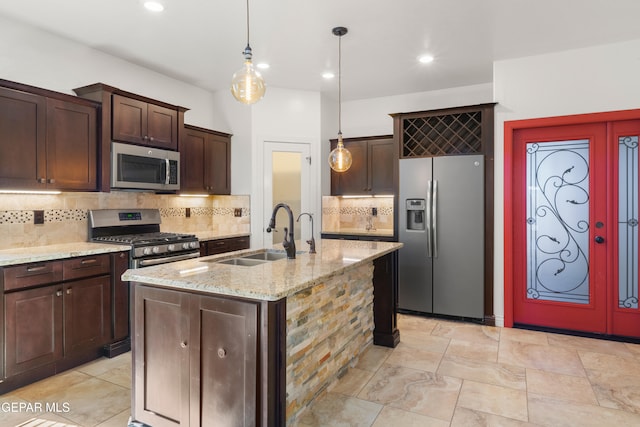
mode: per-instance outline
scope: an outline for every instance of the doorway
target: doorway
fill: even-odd
[[[638,200],[640,195],[638,171],[640,124],[640,110],[519,121],[505,123],[505,326],[517,324],[619,336],[640,337],[640,311],[638,305]]]
[[[289,205],[294,215],[294,235],[296,240],[302,240],[310,237],[310,232],[309,218],[305,216],[300,221],[296,221],[301,212],[312,212],[310,197],[312,190],[310,184],[310,169],[311,161],[309,143],[266,142],[264,147],[263,164],[264,177],[263,194],[263,216],[267,223],[272,214],[274,206],[279,203],[285,203]],[[263,228],[264,247],[268,247],[283,240],[284,236],[284,228],[288,226],[288,214],[281,208],[276,215],[276,229],[269,233]]]

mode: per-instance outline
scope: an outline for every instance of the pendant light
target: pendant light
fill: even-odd
[[[337,147],[330,152],[328,160],[331,169],[337,172],[345,172],[350,168],[352,161],[351,153],[344,147],[341,129],[341,38],[349,31],[344,27],[334,27],[331,32],[339,38],[338,84],[338,140]]]
[[[240,102],[246,104],[253,104],[259,100],[264,96],[266,88],[264,81],[261,75],[255,68],[252,63],[252,51],[249,42],[249,0],[247,0],[247,45],[243,52],[243,55],[245,59],[243,67],[235,73],[232,78],[231,91],[234,97]]]

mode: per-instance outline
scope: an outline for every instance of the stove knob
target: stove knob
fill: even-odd
[[[143,255],[150,255],[152,251],[151,252],[151,248],[147,247],[146,246],[143,250]]]
[[[199,247],[199,246],[198,242],[190,242],[189,247],[190,245],[190,248],[194,249]]]
[[[183,243],[182,246],[183,249],[189,249],[189,244],[187,243]]]
[[[169,244],[167,248],[169,252],[177,250],[176,249],[176,248],[175,244]]]
[[[158,254],[160,252],[160,248],[158,246],[154,246],[152,249],[152,251],[154,254]]]

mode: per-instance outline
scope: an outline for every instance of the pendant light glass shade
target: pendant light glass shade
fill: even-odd
[[[252,55],[250,46],[248,44],[244,51],[245,61],[243,67],[232,76],[231,91],[236,100],[245,104],[252,104],[258,101],[264,96],[266,89],[264,81],[260,73],[254,66],[251,59]]]
[[[350,152],[344,147],[341,133],[339,133],[338,138],[338,143],[336,148],[331,151],[328,159],[331,169],[337,172],[343,172],[349,169],[352,163],[352,157]]]
[[[252,63],[252,50],[249,41],[249,0],[247,0],[247,4],[246,9],[247,13],[246,17],[247,21],[247,45],[243,53],[245,59],[243,67],[232,76],[231,91],[236,100],[245,104],[252,104],[258,101],[264,96],[266,89],[264,80],[259,72],[255,68]]]
[[[338,79],[339,83],[338,98],[338,142],[336,148],[330,152],[328,160],[331,169],[337,172],[344,172],[348,170],[352,163],[352,157],[350,152],[344,147],[341,129],[341,37],[347,33],[347,28],[343,27],[337,27],[332,29],[333,34],[339,37],[339,64]]]

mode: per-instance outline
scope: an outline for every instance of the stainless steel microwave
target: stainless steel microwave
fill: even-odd
[[[112,156],[111,161],[111,188],[118,189],[153,190],[168,191],[180,189],[180,156],[179,152],[172,151],[155,148],[112,142],[111,149]]]

